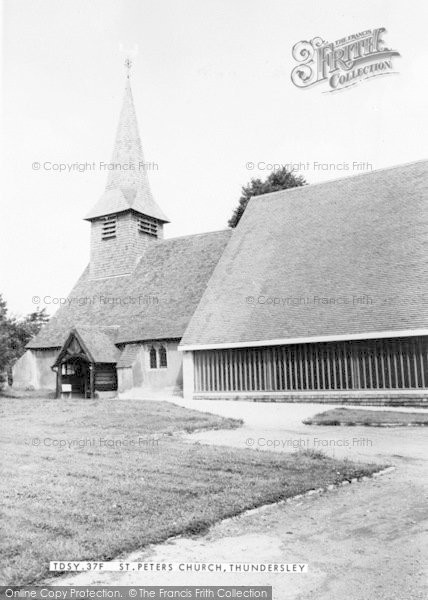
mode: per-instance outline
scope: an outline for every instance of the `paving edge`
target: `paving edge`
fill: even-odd
[[[386,468],[375,472],[368,476],[364,476],[342,481],[336,484],[330,484],[327,486],[309,490],[308,491],[285,499],[260,506],[255,508],[249,509],[235,516],[223,519],[218,523],[223,523],[231,520],[235,520],[245,516],[254,515],[273,507],[282,506],[293,503],[294,501],[336,490],[348,485],[370,480],[387,474],[397,469],[395,466],[390,466]]]

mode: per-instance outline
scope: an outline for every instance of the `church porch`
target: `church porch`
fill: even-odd
[[[51,369],[56,373],[56,398],[73,397],[93,398],[101,396],[106,397],[115,397],[118,388],[116,364],[118,351],[108,336],[98,331],[78,330],[74,329],[70,333],[55,362]]]

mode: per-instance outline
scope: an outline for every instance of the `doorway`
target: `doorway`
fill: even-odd
[[[81,357],[71,357],[60,365],[61,371],[61,384],[67,384],[71,385],[71,396],[83,397],[85,398],[90,397],[90,375],[89,362]]]

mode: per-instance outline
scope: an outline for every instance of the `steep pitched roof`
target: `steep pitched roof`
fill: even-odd
[[[217,345],[261,343],[265,341],[306,339],[327,336],[345,336],[380,332],[428,329],[427,259],[428,199],[428,160],[339,180],[282,191],[253,198],[219,262],[182,339],[181,348],[213,347]],[[315,298],[334,299],[326,303]]]
[[[115,346],[114,341],[117,332],[117,328],[106,328],[102,330],[98,328],[88,327],[81,327],[77,328],[73,328],[67,337],[61,351],[57,357],[55,364],[60,364],[63,355],[67,354],[67,350],[76,338],[81,348],[91,362],[102,363],[116,363],[121,351]]]
[[[80,326],[76,328],[76,332],[79,334],[87,349],[94,361],[98,363],[115,363],[121,353],[115,345],[115,340],[117,332],[117,328],[105,328],[101,330],[94,327],[84,327]]]
[[[87,220],[131,209],[138,212],[155,218],[164,222],[168,222],[167,218],[153,198],[146,170],[143,166],[145,164],[129,77],[127,79],[124,96],[111,163],[115,166],[109,172],[106,188],[104,193],[85,218]]]
[[[68,302],[60,308],[27,347],[32,348],[61,347],[71,329],[76,327],[80,331],[99,328],[116,327],[115,344],[143,340],[181,338],[211,275],[231,235],[229,230],[215,232],[157,241],[149,244],[132,275],[102,279],[90,280],[88,267],[84,272],[68,297]]]

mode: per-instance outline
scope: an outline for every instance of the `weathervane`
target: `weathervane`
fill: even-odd
[[[119,52],[123,55],[125,59],[124,61],[124,65],[127,71],[127,78],[131,77],[130,76],[130,71],[132,67],[133,63],[133,59],[135,58],[138,53],[138,45],[136,44],[132,47],[126,47],[121,43],[119,46]]]
[[[130,70],[132,66],[132,61],[128,56],[125,60],[124,64],[127,70],[127,76],[129,79],[130,75]]]

